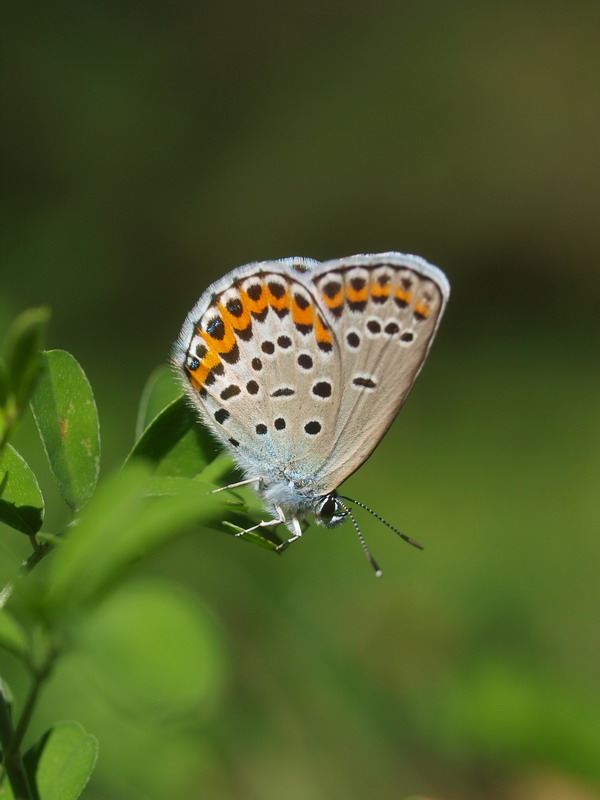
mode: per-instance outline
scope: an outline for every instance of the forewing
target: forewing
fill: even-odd
[[[402,405],[427,355],[449,295],[449,286],[443,272],[417,257],[391,253],[374,256],[356,256],[320,265],[311,275],[317,298],[335,334],[340,354],[342,389],[332,449],[316,477],[326,492],[334,490],[365,461],[377,445]]]
[[[341,400],[340,363],[334,335],[315,299],[305,273],[317,263],[303,259],[288,259],[281,262],[263,262],[234,270],[208,289],[188,317],[175,350],[174,363],[182,374],[188,394],[198,408],[204,421],[231,450],[241,466],[257,475],[286,477],[300,480],[317,471],[332,448],[336,433],[335,426]]]

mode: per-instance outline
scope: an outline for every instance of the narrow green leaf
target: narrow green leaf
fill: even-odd
[[[20,656],[26,653],[28,649],[27,637],[21,626],[13,616],[4,608],[0,608],[0,646],[15,654]]]
[[[3,348],[9,387],[11,392],[14,396],[18,407],[22,408],[27,401],[35,383],[39,364],[39,356],[43,343],[46,329],[50,316],[49,308],[38,308],[28,310],[19,315],[8,330]]]
[[[157,474],[191,478],[200,473],[216,456],[219,452],[218,446],[205,427],[201,425],[195,412],[188,404],[183,396],[172,402],[157,415],[140,437],[128,457],[128,461],[143,459],[151,464]]]
[[[87,785],[96,762],[98,753],[98,742],[94,736],[87,733],[79,723],[72,721],[66,721],[55,724],[31,750],[25,758],[29,773],[34,772],[40,800],[77,800]]]
[[[205,519],[203,523],[206,527],[220,532],[237,533],[255,525],[260,517],[259,513],[262,509],[259,503],[254,503],[255,516],[249,515],[249,504],[237,494],[230,492],[223,492],[216,495],[222,504],[222,515]],[[217,486],[204,480],[204,472],[200,478],[193,479],[164,476],[152,476],[146,484],[147,494],[152,496],[175,495],[181,496],[185,495],[197,497],[199,494],[210,495]],[[271,550],[275,550],[277,545],[281,544],[281,539],[277,536],[274,526],[257,530],[244,536],[244,541],[251,541]],[[210,464],[206,471],[210,470]]]
[[[100,437],[97,411],[92,389],[82,368],[70,353],[60,350],[44,352],[42,359],[43,369],[31,400],[32,410],[50,465],[60,491],[68,505],[75,510],[81,508],[93,492],[98,478],[100,454]]]
[[[44,501],[35,475],[22,457],[11,445],[7,445],[4,451],[0,455],[0,521],[28,535],[34,535],[41,527],[44,515]]]
[[[153,419],[168,405],[182,395],[182,388],[171,368],[164,365],[154,370],[150,376],[142,392],[136,424],[135,436],[137,440]]]
[[[239,537],[241,540],[255,544],[272,551],[277,551],[277,547],[283,543],[274,531],[275,527],[268,527],[248,532]],[[225,528],[231,534],[238,535],[256,524],[256,520],[251,520],[247,517],[238,516],[234,514],[230,514],[228,520],[224,520],[219,529]],[[207,527],[216,528],[216,525],[207,525]]]
[[[97,602],[113,584],[141,557],[153,551],[192,525],[222,519],[228,506],[225,499],[202,490],[174,495],[147,496],[148,471],[139,465],[132,465],[103,483],[62,546],[56,550],[49,568],[50,585],[45,605],[49,613],[61,613],[70,609],[77,612],[86,604]]]
[[[208,495],[216,488],[214,484],[190,478],[170,476],[152,475],[145,484],[146,495],[152,496],[175,495],[197,495],[202,493]],[[234,504],[239,505],[243,505],[242,500],[235,500]]]

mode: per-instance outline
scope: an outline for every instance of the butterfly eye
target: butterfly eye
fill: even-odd
[[[346,512],[342,505],[335,494],[332,493],[322,498],[320,505],[318,507],[318,517],[327,518],[328,523],[335,522],[339,522],[346,517]]]
[[[337,504],[334,495],[327,495],[323,500],[319,508],[319,516],[331,517],[336,512]]]

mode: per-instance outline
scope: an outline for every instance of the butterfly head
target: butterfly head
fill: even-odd
[[[342,523],[348,516],[349,511],[334,491],[329,494],[319,497],[316,502],[314,514],[315,512],[316,521],[320,524],[330,528],[335,527]]]

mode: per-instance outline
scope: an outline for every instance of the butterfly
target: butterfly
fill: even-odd
[[[292,536],[280,546],[285,548],[303,534],[301,522],[311,516],[320,524],[333,528],[350,517],[366,554],[378,576],[382,573],[367,547],[345,497],[337,493],[338,487],[365,462],[383,437],[406,398],[426,358],[450,294],[449,284],[444,272],[417,256],[393,252],[371,255],[359,255],[323,262],[298,257],[251,263],[233,270],[207,288],[186,318],[171,358],[188,395],[204,423],[231,452],[246,479],[223,489],[252,484],[273,515],[237,535],[284,522]],[[363,504],[351,500],[372,513],[410,543],[420,546]]]

